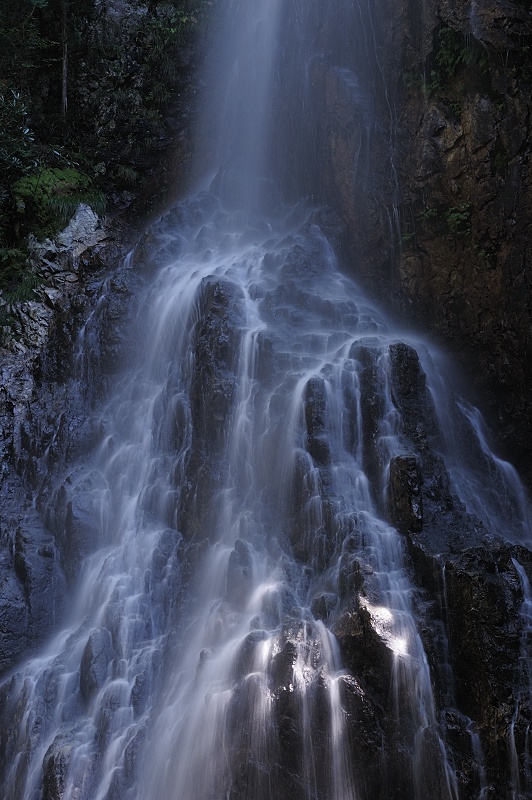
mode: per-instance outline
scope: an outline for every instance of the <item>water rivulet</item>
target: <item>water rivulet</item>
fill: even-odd
[[[530,796],[530,713],[530,518],[526,497],[513,469],[491,453],[479,413],[446,385],[444,359],[417,339],[397,330],[339,269],[334,248],[342,229],[333,214],[304,200],[289,204],[278,196],[271,105],[287,58],[278,52],[279,24],[291,6],[301,23],[302,8],[282,0],[225,3],[223,75],[211,116],[218,120],[217,159],[222,165],[209,188],[181,204],[147,232],[121,270],[135,288],[136,319],[115,340],[129,339],[129,357],[90,406],[93,445],[81,461],[68,463],[54,486],[37,496],[43,520],[56,537],[71,591],[63,622],[42,652],[14,669],[1,686],[2,787],[7,800],[441,800]],[[79,337],[77,365],[80,381],[99,382],[93,349],[100,334],[98,305]],[[487,632],[490,613],[512,650],[499,677]],[[500,720],[492,724],[494,701]]]

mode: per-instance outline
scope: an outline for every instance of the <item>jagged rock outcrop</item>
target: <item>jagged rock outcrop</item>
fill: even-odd
[[[530,714],[530,699],[523,695],[523,684],[528,631],[524,610],[527,599],[522,575],[531,574],[532,554],[528,548],[495,540],[475,517],[467,513],[459,499],[450,492],[448,475],[440,458],[434,456],[432,448],[439,445],[431,399],[424,387],[424,376],[415,351],[399,342],[392,355],[392,376],[394,400],[402,415],[403,429],[413,455],[391,459],[388,498],[391,518],[405,538],[418,585],[428,593],[429,605],[422,601],[423,637],[436,681],[438,701],[448,708],[446,726],[457,767],[457,777],[464,797],[474,797],[479,787],[471,772],[471,764],[479,770],[478,755],[473,750],[472,733],[480,739],[485,761],[479,766],[485,773],[489,798],[504,797],[508,791],[508,753],[515,759],[518,769],[523,770],[523,728]],[[509,742],[517,725],[516,741]]]
[[[111,634],[104,628],[93,631],[90,635],[84,648],[80,666],[80,694],[87,703],[91,699],[95,692],[103,686],[109,666],[114,655],[112,647]]]
[[[421,530],[423,519],[423,515],[419,467],[415,456],[397,456],[392,459],[390,463],[389,494],[389,504],[391,511],[392,521],[397,529],[402,533]]]
[[[202,484],[211,489],[221,482],[227,463],[219,458],[227,441],[227,426],[234,410],[233,399],[236,393],[235,374],[239,353],[240,328],[242,321],[242,289],[228,280],[212,280],[204,279],[198,289],[198,318],[191,333],[191,344],[194,354],[194,372],[191,376],[190,412],[191,416],[193,445],[186,466],[184,485],[180,487],[184,501],[180,524],[186,538],[203,540],[206,528],[214,535],[217,523],[206,518],[209,492],[198,492],[198,486]]]
[[[58,800],[63,796],[66,781],[76,743],[73,734],[66,734],[59,737],[56,737],[46,753],[43,763],[43,796],[44,800]]]
[[[532,176],[530,157],[530,114],[532,90],[528,51],[532,37],[532,15],[526,5],[495,2],[474,3],[467,9],[464,5],[450,2],[436,5],[424,37],[432,34],[434,46],[426,62],[435,74],[429,87],[406,85],[400,123],[404,169],[400,170],[403,189],[403,249],[398,267],[402,297],[421,324],[450,345],[472,377],[504,449],[516,459],[530,482],[527,453],[531,436],[529,398],[530,375],[530,322],[532,313],[527,265],[531,258]],[[406,55],[403,70],[419,73],[424,57],[414,62]]]

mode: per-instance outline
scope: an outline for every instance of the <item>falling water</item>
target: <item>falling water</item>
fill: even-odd
[[[512,800],[523,800],[530,795],[532,788],[532,733],[529,719],[520,720],[525,703],[532,690],[532,591],[528,577],[523,567],[517,560],[512,559],[521,584],[523,593],[523,600],[520,612],[523,620],[523,631],[520,645],[519,662],[519,680],[516,707],[509,730],[509,745],[511,768]],[[516,741],[516,728],[519,722],[523,730],[519,748]]]
[[[390,524],[386,501],[391,461],[410,453],[394,384],[397,354],[421,354],[449,473],[473,487],[472,468],[445,434],[449,413],[461,418],[504,484],[514,486],[506,468],[491,456],[474,411],[457,407],[437,372],[438,357],[414,339],[399,334],[352,282],[341,274],[327,234],[333,224],[329,213],[302,201],[288,206],[277,199],[269,155],[274,128],[270,114],[279,70],[279,27],[284,0],[223,2],[224,70],[211,117],[219,119],[217,158],[221,166],[209,189],[184,202],[155,227],[157,273],[141,292],[132,338],[139,346],[108,397],[96,407],[99,442],[90,459],[71,470],[70,497],[82,486],[92,511],[97,538],[82,567],[64,626],[41,653],[15,669],[2,686],[5,800],[369,800],[401,796],[414,800],[459,800],[458,782],[432,687],[431,671],[419,628],[401,534]],[[376,662],[347,670],[339,639],[346,623]],[[131,271],[147,266],[145,240],[125,265]],[[86,348],[98,319],[97,307],[82,336]]]

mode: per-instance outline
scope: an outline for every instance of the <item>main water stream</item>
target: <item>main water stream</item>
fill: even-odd
[[[5,800],[389,800],[458,800],[459,788],[420,630],[403,538],[391,524],[387,496],[391,462],[411,453],[394,384],[399,355],[421,363],[433,404],[435,434],[454,494],[499,535],[504,503],[521,511],[527,506],[516,477],[489,450],[476,410],[456,403],[441,374],[439,354],[397,330],[340,270],[329,238],[331,215],[304,200],[288,205],[277,199],[269,162],[272,103],[278,77],[278,28],[284,0],[222,2],[223,78],[216,94],[219,172],[210,189],[185,200],[159,227],[160,248],[174,251],[144,290],[131,336],[138,353],[123,369],[110,396],[97,407],[100,440],[89,460],[77,466],[79,481],[91,477],[91,506],[99,536],[81,569],[64,626],[39,655],[20,665],[4,683],[3,742],[7,767],[3,782]],[[335,631],[355,610],[366,627],[357,631],[385,664],[387,709],[378,709],[362,679],[344,666]],[[449,431],[462,427],[497,477],[497,492],[485,491],[467,455]],[[516,512],[515,531],[504,530],[514,540],[526,540],[528,520]],[[97,313],[84,329],[79,347],[87,347]],[[126,268],[134,270],[138,253],[132,253]],[[479,754],[479,783],[485,781]]]

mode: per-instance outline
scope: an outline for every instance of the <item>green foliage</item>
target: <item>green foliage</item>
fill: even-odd
[[[116,171],[116,176],[120,184],[125,186],[128,188],[135,188],[141,183],[141,177],[137,171],[125,164],[118,164]]]
[[[165,4],[160,4],[157,15],[150,19],[145,29],[148,36],[156,42],[168,44],[174,38],[183,38],[186,34],[189,27],[197,24],[198,20],[196,13],[187,11],[180,3],[177,7],[170,3]]]
[[[102,213],[105,202],[103,194],[92,187],[91,179],[85,174],[76,169],[68,167],[63,169],[59,168],[46,168],[37,173],[25,176],[16,181],[12,188],[12,192],[18,213],[25,216],[27,222],[37,224],[37,233],[42,236],[52,235],[65,225],[74,213],[81,202],[91,205],[97,213]]]
[[[456,235],[462,235],[471,232],[471,219],[472,205],[468,202],[463,202],[460,205],[446,208],[430,206],[417,214],[417,219],[422,222],[435,223],[440,227],[444,225],[447,232]]]
[[[108,195],[120,201],[119,191],[140,191],[153,163],[154,155],[168,140],[168,108],[186,94],[191,54],[188,44],[199,29],[215,0],[130,0],[123,5],[124,15],[119,25],[110,19],[103,23],[107,3],[97,4],[92,0],[1,0],[0,5],[0,288],[5,291],[27,293],[27,261],[23,237],[30,231],[39,237],[52,235],[66,224],[82,201],[102,215]],[[63,76],[65,45],[68,58],[66,76],[68,101],[67,114],[63,114]]]
[[[457,206],[451,207],[444,212],[443,216],[449,230],[453,235],[457,235],[470,233],[471,229],[471,203],[465,202]]]
[[[519,82],[526,85],[525,91],[528,89],[528,84],[532,83],[532,38],[529,36],[524,36],[518,45],[510,51],[506,52],[504,59],[504,64]]]
[[[7,304],[11,304],[20,303],[35,298],[34,292],[42,282],[38,275],[29,268],[26,263],[24,270],[18,272],[16,276],[16,281],[13,287],[9,290],[4,292],[3,299]]]
[[[20,212],[24,211],[28,201],[34,205],[38,213],[44,214],[52,197],[59,195],[67,196],[75,191],[81,191],[88,188],[91,180],[77,170],[70,168],[65,169],[49,168],[36,174],[24,177],[17,181],[12,190],[17,203],[17,208]]]
[[[35,156],[34,139],[34,134],[29,125],[29,116],[26,103],[21,93],[12,87],[0,92],[0,173],[4,181],[29,169]]]
[[[486,263],[486,264],[490,266],[492,254],[484,247],[480,247],[479,244],[474,244],[473,249],[479,259]]]
[[[440,74],[451,79],[462,65],[468,65],[472,63],[472,51],[466,46],[465,41],[461,35],[449,27],[445,27],[439,30],[438,39],[438,48],[436,56],[436,62],[439,68]]]
[[[489,69],[489,61],[486,49],[474,40],[468,40],[452,28],[447,26],[440,28],[438,34],[436,52],[434,60],[434,68],[430,70],[429,78],[426,82],[426,89],[432,94],[438,94],[444,91],[445,87],[456,77],[463,74],[464,69],[468,69],[468,79],[475,76],[482,77],[487,76]]]
[[[13,327],[16,321],[12,310],[14,305],[35,298],[34,290],[40,285],[41,281],[30,265],[27,252],[18,248],[12,248],[0,247],[0,289],[2,293],[2,304],[0,308],[0,344],[13,336]]]
[[[406,88],[411,89],[420,89],[423,85],[423,77],[421,73],[409,72],[404,72],[402,76],[403,83]]]
[[[27,253],[20,248],[12,247],[0,247],[0,289],[5,290],[11,289],[15,286],[26,269],[28,264]]]
[[[2,304],[0,308],[0,344],[4,344],[8,340],[13,338],[13,329],[16,323],[16,317],[13,312],[13,306],[35,298],[35,291],[41,283],[39,276],[28,266],[25,256],[24,263],[14,275],[14,280],[4,276],[2,269],[4,263],[2,259],[3,253],[0,247],[0,288],[2,292]]]
[[[41,278],[29,269],[24,273],[21,280],[11,292],[7,294],[7,298],[10,303],[18,303],[35,298],[35,291],[42,282]]]
[[[48,0],[4,0],[0,5],[0,73],[7,85],[13,85],[27,92],[34,90],[39,81],[39,74],[54,56],[53,50],[56,43],[49,35],[42,24],[42,19],[49,15]]]
[[[433,207],[427,208],[419,214],[419,218],[423,220],[433,220],[435,219],[440,215],[437,209]]]
[[[443,84],[442,79],[439,72],[435,70],[431,70],[429,76],[428,80],[426,82],[425,87],[429,94],[438,94],[443,88]]]
[[[163,147],[168,133],[167,120],[169,108],[177,109],[188,90],[188,65],[183,57],[184,43],[189,42],[200,25],[213,0],[167,0],[163,2],[149,2],[146,14],[146,4],[130,2],[118,28],[113,28],[108,36],[102,39],[100,23],[88,27],[88,51],[79,64],[79,78],[76,99],[79,120],[85,137],[91,141],[94,169],[100,173],[99,182],[103,188],[140,191],[150,172],[142,168],[147,154]],[[97,91],[94,91],[95,75],[97,74]]]
[[[448,105],[450,110],[455,117],[459,119],[461,117],[462,111],[462,106],[459,102],[453,101],[452,101],[448,103]]]

